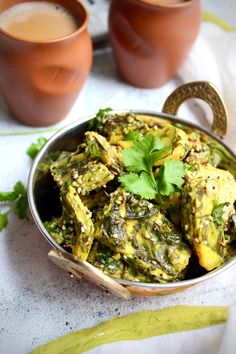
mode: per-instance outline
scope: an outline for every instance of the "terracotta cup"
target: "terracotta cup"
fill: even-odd
[[[27,124],[34,126],[49,126],[63,119],[70,110],[78,95],[90,71],[92,62],[92,46],[91,39],[87,31],[88,19],[88,13],[82,4],[76,0],[50,0],[51,2],[59,4],[67,8],[78,22],[78,29],[72,34],[62,38],[40,42],[36,42],[18,39],[4,31],[0,29],[0,93],[3,97],[10,110],[17,119]],[[18,3],[24,2],[27,0],[0,0],[0,12]]]
[[[132,85],[145,88],[151,88],[158,87],[166,83],[175,74],[187,55],[197,36],[201,20],[200,0],[188,0],[184,1],[168,0],[112,0],[109,11],[109,34],[114,57],[117,65],[118,71],[125,80]]]

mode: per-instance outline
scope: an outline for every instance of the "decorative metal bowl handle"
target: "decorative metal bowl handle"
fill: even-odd
[[[209,104],[212,110],[213,114],[213,123],[211,128],[212,132],[222,138],[225,136],[227,129],[227,125],[228,121],[226,108],[222,98],[220,94],[214,86],[210,82],[204,81],[195,81],[183,85],[177,88],[166,100],[163,107],[163,112],[169,114],[176,115],[179,108],[182,103],[187,100],[193,98],[198,98],[203,100]]]
[[[65,252],[54,249],[51,249],[48,254],[49,259],[58,266],[68,272],[74,276],[79,279],[84,278],[91,282],[96,284],[101,287],[104,288],[117,296],[124,299],[129,299],[130,295],[129,290],[110,277],[106,275],[100,270],[96,268],[89,263],[85,261],[78,259],[75,255]]]

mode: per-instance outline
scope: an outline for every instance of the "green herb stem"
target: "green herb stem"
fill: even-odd
[[[4,130],[0,130],[0,136],[9,136],[26,135],[34,135],[43,133],[56,132],[64,127],[57,128],[53,127],[55,128],[50,128],[37,130],[31,131],[22,131]]]

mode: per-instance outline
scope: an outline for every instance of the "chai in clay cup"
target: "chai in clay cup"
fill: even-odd
[[[111,0],[109,12],[109,35],[114,57],[119,73],[125,81],[134,86],[145,88],[153,88],[161,86],[174,76],[189,52],[197,36],[201,21],[201,15],[200,0],[188,0],[176,3],[176,1],[164,0]]]
[[[91,39],[87,31],[88,21],[88,13],[82,4],[76,0],[50,0],[51,3],[55,3],[64,6],[71,13],[78,23],[78,29],[70,35],[57,39],[44,41],[40,41],[21,40],[0,29],[0,93],[3,97],[10,110],[17,119],[31,126],[48,126],[56,123],[63,119],[69,112],[86,80],[91,70],[92,58],[92,44]],[[14,5],[23,2],[33,0],[1,0],[0,5],[0,13]]]

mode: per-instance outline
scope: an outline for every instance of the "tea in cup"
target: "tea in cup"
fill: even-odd
[[[0,93],[15,117],[23,122],[33,126],[47,126],[58,122],[68,114],[90,72],[92,61],[92,46],[91,39],[87,31],[88,19],[88,13],[82,4],[75,0],[38,1],[2,0],[0,4]]]
[[[197,36],[201,20],[200,0],[111,0],[109,12],[109,32],[110,40],[115,61],[120,74],[130,85],[146,88],[151,88],[158,87],[164,84],[172,77],[173,77],[189,52]]]
[[[0,15],[0,27],[11,35],[24,40],[37,41],[41,41],[57,39],[71,34],[78,29],[79,25],[74,17],[63,6],[44,1],[43,2],[37,1],[29,2],[19,3],[2,12]]]

